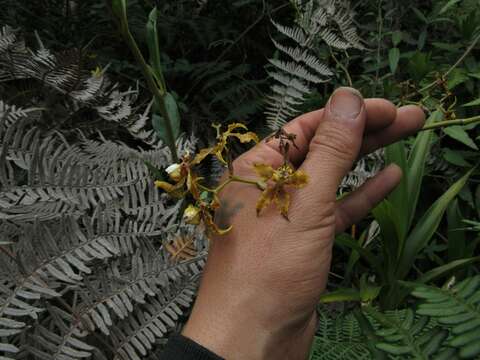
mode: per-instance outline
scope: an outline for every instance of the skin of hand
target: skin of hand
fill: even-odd
[[[395,165],[389,166],[358,189],[340,201],[336,200],[337,188],[358,157],[394,142],[416,132],[424,125],[424,112],[416,106],[395,107],[391,102],[381,99],[363,99],[359,92],[351,88],[340,88],[335,91],[324,109],[305,114],[285,125],[285,131],[296,134],[298,150],[292,147],[289,153],[291,162],[309,175],[309,182],[304,188],[290,190],[291,200],[288,222],[272,205],[257,217],[255,207],[261,191],[253,186],[235,183],[228,186],[222,193],[221,199],[227,221],[234,229],[226,236],[212,239],[209,256],[195,305],[182,334],[227,359],[307,359],[317,323],[315,309],[320,296],[325,290],[331,261],[334,236],[361,219],[394,189],[401,179],[401,169]],[[284,162],[276,141],[261,143],[235,160],[233,165],[235,174],[247,178],[257,178],[252,167],[258,162],[278,167]]]

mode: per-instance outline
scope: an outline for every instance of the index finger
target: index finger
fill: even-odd
[[[309,145],[323,117],[324,110],[320,109],[309,113],[304,114],[287,123],[283,128],[286,132],[296,134],[295,143],[297,147],[290,147],[289,154],[289,160],[293,163],[298,166],[303,162],[309,149]],[[384,99],[366,99],[365,104],[367,117],[365,130],[366,134],[376,132],[382,129],[386,128],[394,122],[397,114],[396,108],[394,104]],[[235,167],[246,167],[250,168],[255,163],[267,163],[274,167],[280,166],[284,160],[283,155],[279,152],[278,140],[273,139],[267,142],[264,140],[251,150],[239,157],[236,161]]]

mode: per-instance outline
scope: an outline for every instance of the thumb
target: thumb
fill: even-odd
[[[349,172],[361,149],[366,118],[365,104],[362,95],[353,88],[341,87],[334,92],[326,106],[323,116],[309,145],[309,151],[301,168],[310,176],[311,185],[315,186],[315,196],[309,198],[316,202],[320,201],[335,202],[337,189],[345,175]],[[304,191],[311,191],[310,185]]]

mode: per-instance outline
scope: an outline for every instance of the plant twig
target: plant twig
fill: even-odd
[[[381,49],[382,43],[381,45],[383,34],[383,27],[382,4],[382,0],[378,0],[378,13],[377,18],[379,23],[378,26],[378,42],[377,47],[376,62],[377,60],[376,68],[375,81],[373,87],[372,95],[375,97],[376,95],[380,72],[380,65]]]
[[[441,78],[444,79],[455,69],[459,66],[470,53],[474,48],[480,40],[480,33],[473,41],[457,61],[443,74]],[[406,99],[408,99],[416,95],[416,94],[424,92],[430,89],[438,84],[438,80],[436,80],[425,86],[416,92],[409,95],[407,95]]]
[[[344,72],[347,78],[348,83],[350,87],[353,87],[353,82],[349,72],[346,66],[339,61],[335,55],[331,47],[328,48],[330,48],[330,52],[333,59],[336,63]]]
[[[475,116],[470,118],[461,119],[449,120],[443,121],[428,125],[424,126],[420,131],[431,130],[433,129],[446,127],[458,125],[467,125],[475,123],[480,123],[480,114],[479,116]]]

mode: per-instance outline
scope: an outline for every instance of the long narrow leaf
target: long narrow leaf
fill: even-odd
[[[463,218],[461,214],[457,198],[452,203],[447,210],[448,232],[448,257],[449,261],[460,259],[467,256],[471,256],[471,254],[466,254],[466,234],[464,230],[465,224],[462,222]]]
[[[409,173],[406,156],[406,145],[404,141],[400,141],[386,147],[385,154],[386,165],[394,163],[399,166],[404,174],[399,185],[395,189],[388,197],[388,200],[395,209],[398,216],[396,220],[399,231],[398,241],[403,242],[407,232],[407,223],[410,215],[409,212],[408,201],[405,200],[408,199],[408,176],[405,174]]]
[[[442,218],[448,206],[451,202],[458,194],[465,185],[467,181],[474,169],[472,169],[454,184],[427,210],[409,236],[406,241],[404,250],[397,271],[397,279],[401,280],[408,274],[419,252],[428,244],[439,225]]]
[[[480,256],[475,257],[456,260],[444,265],[435,268],[422,275],[421,277],[417,279],[417,283],[427,283],[461,269],[473,263],[480,261]]]
[[[335,302],[354,301],[361,301],[361,296],[359,290],[347,288],[343,288],[323,294],[322,294],[319,300],[320,303],[331,303]]]
[[[408,171],[405,175],[407,178],[407,196],[403,200],[407,206],[408,220],[408,229],[411,225],[415,214],[425,169],[425,165],[431,146],[434,134],[434,131],[428,130],[420,133],[417,137],[408,159]],[[429,118],[426,123],[428,125],[440,121],[444,118],[444,113],[437,109]]]
[[[150,65],[162,95],[165,91],[165,82],[162,69],[160,55],[159,43],[159,39],[157,27],[158,11],[156,7],[150,13],[146,27],[146,36],[150,57]]]
[[[401,216],[397,214],[397,209],[387,200],[384,201],[374,208],[372,212],[381,229],[382,239],[382,248],[385,259],[385,264],[383,269],[380,269],[380,274],[390,280],[388,281],[393,281],[396,269],[396,265],[399,259],[403,242],[400,235],[403,230],[400,230],[401,226],[400,221]]]

